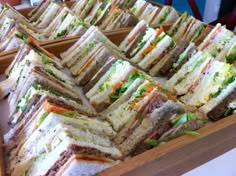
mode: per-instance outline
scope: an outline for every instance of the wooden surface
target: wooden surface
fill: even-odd
[[[172,176],[180,175],[224,153],[236,147],[236,115],[228,117],[217,122],[208,125],[200,129],[201,136],[197,137],[193,137],[189,135],[182,136],[165,144],[143,153],[135,157],[105,171],[97,175],[99,176],[116,176],[120,175],[131,176],[131,175],[140,176],[146,175],[150,176],[154,175],[163,176]]]

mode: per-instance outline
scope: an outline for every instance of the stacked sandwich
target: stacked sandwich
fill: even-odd
[[[65,74],[59,60],[55,57],[30,41],[23,46],[6,72],[8,79],[1,83],[1,85],[9,85],[8,89],[0,93],[9,94],[8,100],[10,107],[9,124],[11,128],[8,133],[4,135],[4,141],[8,157],[8,170],[11,175],[33,175],[78,174],[84,174],[93,175],[117,163],[116,160],[122,156],[120,151],[114,145],[111,139],[116,133],[108,122],[100,119],[95,110],[89,105],[85,106],[78,89],[71,77]]]
[[[51,39],[55,39],[64,37],[69,36],[80,35],[84,33],[88,25],[71,12],[67,7],[63,7],[56,3],[51,2],[49,5],[50,11],[46,10],[41,16],[36,16],[36,20],[33,24],[32,21],[35,16],[32,16],[32,19],[29,20],[23,16],[17,11],[12,7],[10,5],[6,4],[0,15],[0,21],[1,29],[5,34],[5,35],[16,29],[27,35],[32,37],[38,41],[43,41]],[[54,11],[58,12],[57,16],[53,16],[52,12],[56,12]]]
[[[160,7],[152,5],[152,3],[148,2],[147,2],[144,0],[137,0],[134,5],[130,8],[130,11],[140,20],[144,20],[149,24],[152,26],[156,26],[160,24],[164,24],[173,23],[177,20],[179,16],[177,11],[172,7],[170,6],[166,6]]]
[[[144,21],[140,21],[122,42],[119,47],[128,58],[133,63],[143,70],[148,72],[151,76],[160,76],[171,79],[166,83],[166,87],[177,93],[178,96],[184,96],[179,99],[184,103],[198,108],[206,104],[213,98],[217,98],[223,92],[221,99],[217,101],[221,101],[226,98],[224,108],[221,106],[221,112],[213,113],[216,112],[214,107],[219,103],[207,105],[201,109],[210,116],[213,120],[231,114],[235,109],[234,105],[235,97],[231,92],[234,92],[235,71],[234,66],[230,64],[235,63],[236,57],[235,51],[236,41],[235,35],[230,31],[225,28],[225,26],[217,25],[211,30],[202,23],[185,13],[179,19],[169,30],[168,34],[161,28],[153,29]],[[205,90],[204,88],[207,85],[214,88]],[[223,93],[225,89],[229,90],[225,94]],[[232,98],[227,98],[230,94]],[[209,80],[208,73],[211,78]],[[215,103],[215,99],[211,101]]]
[[[71,9],[73,12],[86,22],[92,25],[98,26],[101,30],[105,30],[105,31],[119,28],[124,27],[129,27],[133,26],[137,23],[135,18],[133,16],[126,8],[133,4],[133,2],[120,1],[110,0],[103,1],[93,0],[83,0],[81,1],[75,2]]]
[[[222,24],[218,24],[213,28],[214,27],[210,28],[211,27],[207,26],[198,20],[194,18],[187,13],[184,13],[169,30],[168,33],[172,36],[174,40],[178,43],[182,41],[186,41],[194,43],[198,48],[198,50],[210,53],[215,59],[221,61],[229,63],[233,63],[236,59],[235,49],[236,47],[236,37],[233,32],[226,29],[226,27],[221,25]]]
[[[187,106],[177,102],[173,94],[166,90],[157,82],[152,78],[146,74],[130,64],[124,56],[122,56],[118,48],[110,44],[103,34],[99,33],[98,29],[92,26],[81,38],[79,41],[65,52],[61,54],[62,58],[62,64],[66,65],[75,77],[77,84],[83,86],[83,90],[91,105],[110,123],[117,134],[113,139],[119,148],[125,156],[133,152],[135,152],[137,147],[144,144],[145,139],[159,128],[164,128],[160,131],[160,135],[177,126],[170,123],[170,118],[174,115],[180,115],[190,111]],[[195,128],[188,130],[195,130],[199,128],[203,125],[205,121],[203,116],[198,114],[195,119],[190,119],[197,123],[197,119],[202,122],[200,125]],[[181,128],[181,131],[186,130],[187,126],[186,124],[186,128]],[[191,109],[194,113],[197,109]],[[187,121],[183,121],[182,126]]]
[[[184,134],[188,131],[196,130],[204,124],[206,118],[195,109],[191,109],[176,100],[172,93],[166,90],[150,77],[127,62],[117,47],[113,44],[95,27],[91,27],[73,46],[63,53],[61,53],[62,61],[35,44],[31,38],[26,41],[5,73],[8,77],[0,86],[9,85],[0,91],[3,97],[10,93],[8,100],[10,107],[9,124],[11,129],[4,136],[4,141],[8,158],[8,172],[12,175],[74,175],[93,175],[117,163],[121,159],[131,154],[137,154],[138,147],[143,146],[142,151],[149,149],[151,144],[149,136],[158,132],[159,136],[152,137],[152,142],[158,140],[161,135],[166,135],[170,139]],[[76,85],[82,85],[88,102],[81,97],[80,88]],[[181,115],[192,113],[191,117],[184,120],[178,120]],[[65,73],[63,65],[67,66],[75,79]]]
[[[177,95],[181,96],[180,100],[186,104],[198,107],[204,112],[213,120],[217,120],[222,117],[230,115],[236,109],[235,105],[236,93],[235,95],[236,85],[236,73],[235,69],[232,65],[222,62],[216,60],[209,54],[199,51],[191,57],[188,62],[185,63],[179,71],[175,74],[166,82],[166,86],[171,89],[175,91]]]

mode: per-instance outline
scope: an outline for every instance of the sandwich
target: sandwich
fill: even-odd
[[[61,24],[60,22],[51,34],[50,33],[49,39],[56,39],[68,36],[80,35],[84,34],[88,25],[78,18],[73,14],[68,12],[67,15],[64,16],[61,22]]]
[[[97,73],[89,74],[89,78],[90,78],[87,82],[85,86],[83,88],[84,93],[87,93],[101,78],[111,67],[117,60],[117,58],[113,56],[109,56],[108,58],[99,69],[97,66],[96,69],[97,67],[96,72]]]
[[[120,50],[124,52],[126,54],[128,54],[128,51],[134,44],[135,46],[135,42],[139,37],[143,32],[144,34],[144,32],[148,26],[148,24],[143,20],[141,20],[133,29],[126,37],[121,43],[119,46]]]
[[[225,26],[221,26],[221,24],[217,24],[211,31],[204,40],[198,47],[198,49],[202,51],[209,52],[213,57],[217,57],[220,52],[221,52],[224,47],[230,40],[233,36],[234,35],[232,31],[227,30]]]
[[[92,105],[99,111],[101,111],[107,108],[110,104],[118,99],[122,96],[122,95],[136,79],[145,79],[145,75],[144,74],[133,67],[126,61],[117,60],[111,67],[101,78],[86,94],[86,96],[89,100]]]
[[[35,21],[31,24],[36,27],[41,29],[45,29],[51,22],[56,16],[62,8],[59,4],[52,2],[51,2],[42,14],[36,18],[35,17],[36,21]]]
[[[109,62],[109,64],[111,60],[114,60],[114,63],[117,57],[111,50],[104,46],[103,46],[97,50],[88,60],[82,67],[79,71],[78,74],[78,75],[75,79],[76,84],[81,86],[85,86],[102,68],[104,66]]]
[[[11,30],[15,27],[16,23],[15,25],[15,20],[11,19],[7,17],[8,18],[5,18],[3,23],[0,28],[0,40],[1,42],[4,41],[5,37],[6,39],[7,34],[9,34]]]
[[[236,57],[236,36],[233,36],[224,46],[220,52],[216,57],[216,60],[218,60],[232,64],[235,63]]]
[[[92,9],[97,0],[89,0],[84,4],[83,8],[82,8],[80,13],[77,13],[82,20],[86,19],[85,18]]]
[[[37,136],[41,137],[40,134],[37,135],[36,133],[40,133],[39,131],[35,131],[22,147],[22,150],[18,150],[18,156],[19,158],[23,157],[20,163],[13,166],[13,171],[20,167],[24,161],[35,158],[35,156],[44,156],[40,162],[38,160],[31,162],[31,165],[26,168],[20,168],[23,169],[28,169],[27,175],[32,173],[41,175],[41,174],[45,175],[49,171],[61,160],[63,165],[73,154],[87,154],[97,156],[101,156],[113,158],[117,158],[121,157],[121,153],[111,142],[106,136],[96,134],[89,130],[85,128],[84,130],[76,127],[76,123],[72,122],[67,125],[59,124],[55,126],[53,130],[49,130],[48,125],[52,125],[54,122],[54,118],[57,118],[57,115],[51,112],[46,119],[41,123],[39,128],[41,129],[43,134],[45,132],[50,135],[45,138],[38,138],[43,144],[47,145],[47,152],[44,147],[38,145],[39,149],[38,147],[35,151],[32,151],[32,148],[27,148],[27,146],[31,147],[30,146],[37,141]],[[28,153],[21,155],[24,151]],[[61,156],[63,156],[63,162],[61,157]],[[31,156],[31,150],[33,153]]]
[[[192,85],[192,90],[190,91],[182,97],[181,98],[182,101],[187,104],[190,105],[199,107],[205,104],[211,100],[212,98],[216,97],[221,93],[223,89],[227,88],[235,79],[236,78],[236,74],[235,70],[233,66],[222,62],[217,61],[213,61],[204,72],[201,79],[197,85],[193,87]]]
[[[13,28],[5,37],[5,39],[0,42],[0,52],[4,52],[19,48],[20,48],[20,46],[25,42],[21,39],[23,38],[24,40],[24,37],[20,38],[17,36],[26,36],[22,34],[15,28]]]
[[[6,143],[12,143],[8,141],[14,141],[15,138],[16,140],[16,134],[19,134],[23,127],[27,122],[31,120],[40,107],[47,102],[60,106],[64,108],[72,109],[78,111],[82,114],[89,116],[95,116],[97,115],[94,109],[88,106],[85,106],[77,103],[73,100],[56,91],[51,90],[46,88],[39,84],[33,84],[26,93],[23,98],[22,98],[18,101],[16,109],[12,116],[9,120],[9,124],[11,125],[11,129],[9,131],[4,137],[5,144]],[[46,104],[44,108],[48,108],[50,106]],[[56,109],[56,106],[55,107],[54,109]],[[60,108],[57,108],[58,109],[60,110]]]
[[[93,8],[92,8],[84,19],[84,21],[88,23],[89,25],[94,18],[99,11],[101,14],[100,9],[103,3],[104,2],[99,1],[95,1],[95,4],[93,6]]]
[[[8,152],[14,153],[13,158],[16,152],[18,152],[20,148],[24,145],[25,141],[30,139],[34,132],[34,131],[38,131],[37,134],[37,138],[42,137],[48,133],[47,130],[48,130],[59,122],[71,125],[77,128],[88,130],[92,130],[94,133],[111,137],[114,136],[115,133],[109,123],[105,121],[99,120],[96,115],[95,111],[88,112],[93,108],[87,108],[83,106],[76,104],[71,100],[67,103],[60,98],[51,97],[44,94],[41,98],[39,103],[34,105],[38,107],[32,107],[29,112],[24,115],[22,119],[16,119],[18,120],[13,126],[9,132],[4,135],[4,141],[6,148]],[[49,125],[48,123],[44,130],[39,126],[48,118],[50,113],[57,113],[56,117],[53,117],[53,122],[51,119]],[[95,116],[90,117],[94,114]],[[25,148],[23,146],[22,150]],[[32,147],[28,149],[33,149]]]
[[[149,72],[151,76],[161,75],[170,77],[180,69],[184,63],[186,63],[193,53],[196,52],[196,48],[193,43],[184,42],[180,42],[180,43],[176,45],[167,53],[163,56],[160,60]]]
[[[50,37],[50,36],[52,33],[53,32],[57,29],[58,29],[60,25],[61,25],[68,13],[70,13],[70,10],[66,7],[65,7],[61,9],[57,15],[45,29],[41,31],[41,35],[43,35],[47,37],[47,38]]]
[[[144,49],[148,45],[150,44],[153,39],[154,41],[154,39],[156,35],[156,30],[150,27],[148,27],[141,33],[140,33],[138,37],[134,43],[131,47],[127,52],[126,54],[128,58],[130,58],[134,63],[138,63],[140,60],[140,53],[142,53]]]
[[[32,66],[27,68],[24,67],[24,68],[20,76],[18,83],[11,93],[9,99],[8,97],[9,105],[10,103],[12,109],[11,112],[13,112],[13,110],[16,106],[17,101],[20,99],[24,96],[30,86],[34,83],[40,83],[47,88],[57,91],[80,103],[82,102],[80,93],[73,82],[71,82],[70,78],[61,71],[57,70],[54,68],[49,66],[45,68],[40,67],[36,66]]]
[[[30,21],[33,22],[37,20],[43,13],[48,7],[52,2],[52,0],[46,0],[48,1],[44,0],[46,1],[41,1],[41,3],[35,7],[32,11],[29,12],[28,16]]]
[[[137,0],[130,10],[135,16],[139,18],[148,5],[149,3],[144,0]]]
[[[74,3],[71,8],[71,11],[75,14],[79,16],[80,16],[80,14],[85,6],[88,2],[88,0],[82,0],[78,2],[76,2]]]
[[[178,18],[179,17],[178,13],[175,9],[170,6],[166,6],[168,5],[164,6],[163,6],[159,12],[159,13],[155,15],[150,24],[153,26],[155,26],[159,24],[166,24],[175,22]]]
[[[206,34],[208,33],[205,31],[205,27],[203,23],[191,16],[186,12],[179,17],[178,19],[174,24],[169,30],[168,32],[178,44],[179,41],[186,41],[190,42],[195,40],[205,33]]]
[[[154,6],[150,3],[148,3],[148,4],[144,10],[138,18],[140,19],[138,20],[143,20],[141,19],[145,20],[148,24],[152,24],[151,23],[154,18],[158,13],[160,10],[160,8],[156,6]]]
[[[165,33],[162,29],[158,29],[160,30],[157,30],[157,36],[152,40],[148,46],[145,46],[143,52],[139,55],[141,55],[139,58],[141,57],[141,61],[138,62],[139,67],[146,71],[153,67],[154,66],[159,62],[163,55],[165,55],[170,49],[174,47],[175,43],[172,38]],[[131,61],[136,61],[137,56],[136,58],[136,56],[131,59]]]
[[[66,51],[62,53],[61,54],[62,60],[62,64],[64,65],[66,64],[69,68],[77,62],[79,56],[86,56],[86,54],[90,52],[90,50],[96,47],[98,45],[95,45],[101,43],[112,49],[116,54],[122,58],[124,57],[121,53],[118,47],[109,40],[107,39],[105,35],[104,35],[95,27],[90,27],[86,33],[71,47]]]
[[[143,81],[140,79],[136,79],[127,90],[127,93],[125,93],[116,101],[107,110],[102,113],[112,125],[115,131],[119,132],[129,121],[132,121],[137,118],[138,113],[149,103],[153,96],[158,90],[158,86],[153,82],[147,81],[148,80]],[[118,105],[115,108],[114,105]],[[129,94],[128,95],[129,92],[133,92]],[[136,88],[135,90],[132,88]]]
[[[90,155],[74,155],[65,163],[63,167],[61,167],[59,171],[56,173],[59,175],[82,175],[86,174],[87,175],[95,175],[100,172],[119,163],[120,162],[116,161],[106,158],[102,157],[97,157]],[[90,169],[88,171],[88,168],[92,168]]]
[[[38,63],[41,59],[42,61],[42,63],[46,64],[50,64],[54,66],[59,69],[61,69],[63,68],[61,64],[60,65],[60,60],[51,53],[50,53],[41,47],[37,44],[35,42],[31,37],[27,38],[23,35],[18,34],[17,36],[22,38],[23,40],[24,38],[24,43],[15,57],[15,58],[8,68],[6,69],[5,74],[5,75],[9,76],[13,70],[16,70],[18,64],[25,59],[25,56],[29,54],[32,49],[33,51],[31,52],[36,52],[35,58],[36,57],[37,57],[37,54],[42,57],[41,58],[37,58]]]
[[[5,19],[5,18],[9,18],[14,20],[18,23],[22,24],[26,28],[35,32],[37,31],[37,28],[33,27],[28,19],[26,18],[15,9],[11,6],[9,4],[5,4],[3,9],[0,15],[0,25],[2,25]]]
[[[217,94],[213,97],[204,105],[199,109],[205,112],[210,119],[215,121],[230,115],[236,111],[236,106],[235,102],[236,98],[236,83],[235,79],[232,81],[226,86]]]
[[[170,130],[185,123],[186,121],[190,121],[190,119],[185,120],[184,118],[173,123],[173,117],[177,117],[185,113],[185,109],[179,104],[169,100],[165,102],[159,100],[160,104],[156,103],[156,106],[152,108],[152,111],[150,111],[150,106],[147,111],[142,114],[142,118],[133,122],[130,129],[129,128],[125,134],[118,133],[115,139],[117,142],[117,139],[122,139],[121,143],[119,145],[120,149],[124,155],[130,154],[132,155],[136,155],[146,150],[150,149],[150,145],[146,145],[147,141],[158,139]],[[193,117],[191,119],[195,124],[197,118]],[[203,126],[198,125],[196,129],[191,129],[194,130],[198,129]],[[155,102],[158,102],[158,98],[155,96]],[[192,112],[187,112],[190,114]]]
[[[208,121],[206,115],[198,111],[195,112],[187,112],[183,113],[175,114],[168,120],[171,127],[170,129],[165,132],[161,134],[157,131],[159,131],[159,129],[147,138],[144,142],[145,143],[150,147],[155,147],[165,143],[173,139],[183,135],[190,135],[197,136],[201,135],[197,132],[195,131],[197,130],[204,126]]]
[[[199,83],[204,74],[214,59],[206,53],[201,53],[203,52],[199,51],[191,57],[188,62],[185,63],[178,72],[171,77],[165,84],[166,88],[172,91],[176,92],[177,95],[183,95],[194,89]]]
[[[106,1],[104,2],[103,2],[101,6],[97,11],[95,15],[91,21],[90,22],[91,25],[100,25],[104,19],[108,14],[110,9],[111,9],[112,4],[111,1]]]

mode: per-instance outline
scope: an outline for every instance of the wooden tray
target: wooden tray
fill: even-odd
[[[198,137],[193,137],[188,135],[177,138],[165,144],[143,153],[107,170],[99,174],[100,176],[105,175],[113,176],[118,175],[158,175],[163,176],[180,175],[198,166],[231,149],[236,147],[236,114],[214,123],[209,124],[197,131],[202,135]],[[58,56],[59,53],[66,50],[78,40],[76,39],[71,39],[71,40],[60,42],[43,47]],[[15,53],[13,53],[0,58],[0,74],[2,74],[6,68],[15,57]],[[116,44],[120,43],[128,33],[122,32],[108,35],[108,38]],[[3,154],[2,137],[0,134],[0,176],[4,175],[4,163]],[[6,105],[3,105],[3,102],[0,102],[0,109],[3,113],[1,113],[2,117],[0,120],[0,127],[3,132],[7,125],[3,114],[6,110]]]

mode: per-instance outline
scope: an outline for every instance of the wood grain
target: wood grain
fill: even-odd
[[[107,175],[111,176],[126,175],[128,176],[133,175],[137,176],[146,175],[156,175],[163,176],[180,175],[204,163],[229,150],[236,147],[236,115],[234,115],[208,125],[202,128],[198,131],[202,135],[199,137],[194,137],[187,135],[180,137],[160,146],[145,152],[128,160],[101,173],[97,176],[103,176]]]

